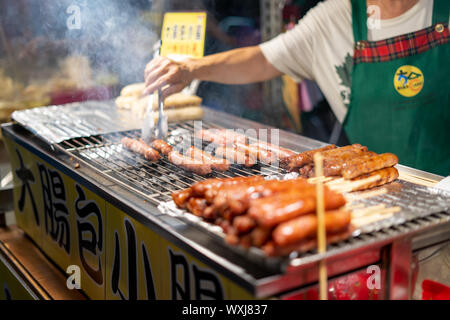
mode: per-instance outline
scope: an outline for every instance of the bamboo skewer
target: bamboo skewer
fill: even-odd
[[[355,210],[352,213],[352,218],[357,218],[365,216],[370,215],[386,208],[385,204],[379,204],[381,205],[377,205],[366,208]]]
[[[317,212],[318,228],[317,232],[318,246],[318,253],[322,254],[326,252],[326,239],[325,216],[324,194],[323,177],[323,156],[319,153],[314,154],[315,170],[315,175],[317,179],[316,190],[317,194],[316,198],[317,204]],[[322,259],[319,265],[319,282],[320,300],[328,300],[328,287],[327,276],[326,261]]]
[[[380,189],[369,191],[357,194],[350,194],[346,195],[347,200],[348,200],[351,202],[359,200],[361,200],[377,196],[382,195],[387,193],[389,191],[385,188],[380,188]]]
[[[355,227],[359,227],[378,221],[386,219],[391,217],[397,212],[401,211],[401,207],[395,206],[397,207],[392,207],[383,209],[378,211],[375,211],[370,214],[352,219],[352,223]]]
[[[374,176],[356,181],[348,182],[344,182],[340,184],[329,186],[330,189],[340,192],[344,193],[349,192],[366,184],[368,184],[379,180],[382,178],[378,175]]]
[[[401,172],[399,174],[399,179],[415,184],[416,184],[428,187],[433,187],[436,185],[437,181],[417,176],[412,174]]]
[[[333,178],[331,177],[327,177],[321,176],[323,177],[317,177],[309,178],[307,181],[310,183],[314,184],[319,182],[319,181],[323,183],[323,182],[327,182],[333,180]]]

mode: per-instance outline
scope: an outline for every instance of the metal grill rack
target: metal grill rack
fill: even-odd
[[[104,174],[144,197],[155,205],[171,200],[172,192],[190,187],[194,183],[209,178],[226,178],[240,176],[263,175],[273,175],[286,173],[284,169],[260,163],[251,168],[246,168],[242,165],[232,164],[230,170],[223,172],[214,172],[204,177],[184,170],[172,164],[164,156],[159,162],[151,163],[134,153],[121,146],[121,139],[125,137],[140,139],[140,133],[138,130],[120,132],[97,136],[76,138],[64,141],[58,144],[73,156],[86,162]],[[169,125],[169,132],[175,133],[167,140],[174,145],[178,139],[176,132],[189,132],[193,137],[194,129],[193,121]],[[203,128],[219,128],[209,123],[202,122]]]
[[[88,164],[114,181],[122,185],[160,208],[171,200],[172,192],[186,188],[198,181],[215,177],[221,178],[241,176],[262,175],[284,175],[286,171],[280,168],[259,163],[254,168],[246,168],[240,165],[233,164],[228,172],[216,172],[204,177],[195,174],[184,170],[170,163],[165,157],[154,163],[150,163],[142,157],[122,147],[121,139],[125,137],[140,139],[140,132],[136,130],[121,132],[87,137],[75,138],[61,142],[59,146],[73,157]],[[422,230],[450,220],[450,194],[433,189],[419,186],[403,181],[399,181],[397,188],[386,194],[359,201],[368,206],[384,203],[388,206],[399,206],[403,209],[392,218],[373,223],[355,231],[352,237],[348,239],[328,246],[327,256],[329,256],[401,235],[409,231]],[[223,240],[223,235],[216,227],[186,212],[184,215],[176,215],[185,221],[213,235],[223,245],[258,264],[272,269],[288,265],[294,266],[317,259],[315,250],[302,253],[292,253],[288,259],[268,259],[258,247],[247,250],[226,245]],[[171,124],[168,131],[172,134],[168,140],[172,145],[176,145],[180,132],[194,136],[194,122]],[[203,129],[216,128],[221,128],[211,123],[203,121]],[[255,140],[249,137],[249,141]]]

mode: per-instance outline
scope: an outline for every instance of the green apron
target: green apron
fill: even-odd
[[[412,33],[381,41],[371,42],[367,40],[367,23],[366,0],[352,0],[353,20],[355,47],[350,106],[343,126],[351,143],[361,143],[377,153],[391,152],[397,154],[401,164],[442,175],[450,175],[450,101],[449,97],[450,81],[450,33],[448,28],[450,0],[434,0],[433,23],[431,27]]]

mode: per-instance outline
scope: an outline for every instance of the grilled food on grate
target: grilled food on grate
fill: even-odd
[[[245,135],[237,133],[232,130],[222,129],[207,129],[196,132],[196,138],[206,142],[212,143],[218,146],[215,153],[222,155],[231,161],[236,161],[237,158],[242,159],[247,158],[243,161],[237,162],[241,164],[244,162],[246,166],[250,166],[251,160],[256,159],[265,164],[274,164],[296,154],[292,151],[267,142],[259,141],[248,145],[248,140]]]
[[[263,249],[270,255],[288,254],[284,248],[299,247],[309,243],[315,238],[317,227],[317,222],[315,214],[316,206],[316,197],[315,186],[303,178],[280,181],[276,180],[265,180],[260,176],[222,179],[210,179],[193,184],[190,188],[173,193],[172,197],[176,205],[204,219],[221,227],[226,234],[228,243],[245,247],[258,247]],[[347,234],[350,226],[350,212],[341,209],[346,203],[345,198],[339,193],[332,191],[325,187],[325,205],[327,210],[331,210],[326,213],[326,224],[327,232],[331,235]]]
[[[320,152],[324,158],[324,175],[330,177],[342,177],[347,180],[356,181],[373,176],[379,176],[379,179],[374,182],[372,181],[351,191],[359,191],[368,189],[382,185],[393,181],[398,178],[398,171],[394,167],[398,162],[397,156],[391,153],[377,154],[368,150],[368,148],[359,144],[355,144],[338,148],[333,145],[327,146],[319,149],[307,151],[284,159],[281,162],[282,167],[292,172],[295,171],[299,172],[302,177],[314,177],[314,168],[313,157],[315,153]]]

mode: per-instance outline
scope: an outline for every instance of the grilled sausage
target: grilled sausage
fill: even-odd
[[[270,143],[259,141],[250,145],[250,148],[255,149],[267,150],[271,152],[273,156],[275,156],[278,160],[282,161],[282,160],[290,157],[295,155],[296,154],[292,151]]]
[[[235,142],[246,143],[247,139],[246,135],[239,134],[230,129],[209,129],[205,130],[201,130],[196,132],[195,136],[200,140],[213,143],[217,145],[233,145]]]
[[[257,146],[253,147],[249,146],[250,145],[243,143],[237,142],[234,144],[237,149],[255,159],[257,159],[261,162],[269,165],[276,161],[270,150],[259,148]]]
[[[376,153],[362,150],[364,149],[353,149],[338,155],[324,159],[323,168],[325,176],[339,176],[342,174],[342,170],[350,163],[355,159],[359,159],[362,160],[367,159],[377,154]]]
[[[256,247],[260,247],[264,245],[271,237],[272,231],[272,229],[268,228],[260,227],[256,227],[256,228],[252,230],[250,234],[252,245]]]
[[[186,205],[189,199],[192,195],[192,191],[191,187],[186,189],[174,192],[171,195],[174,202],[179,208],[186,208]]]
[[[154,161],[158,161],[161,157],[159,153],[155,150],[143,142],[141,141],[129,138],[123,138],[121,141],[122,145],[126,148],[133,152],[140,154],[146,158],[148,160],[154,162]]]
[[[173,151],[173,147],[166,142],[162,140],[154,140],[152,143],[152,147],[162,153],[163,155],[168,156],[169,153]]]
[[[276,181],[278,180],[270,181],[265,180],[240,184],[233,186],[225,186],[219,189],[213,203],[215,208],[221,213],[228,209],[235,215],[239,215],[245,212],[249,208],[250,202],[253,199],[270,196],[276,193],[292,189],[300,190],[304,188],[313,186],[304,179],[294,179],[296,180]]]
[[[308,213],[313,212],[316,208],[316,194],[315,185],[301,190],[291,190],[290,192],[280,193],[264,198],[252,200],[249,205],[248,214],[255,219],[259,225],[267,227],[272,227],[278,224]],[[345,205],[346,201],[342,194],[332,191],[325,187],[324,192],[325,208],[328,210],[333,210],[341,207]]]
[[[207,207],[207,203],[205,199],[201,198],[190,198],[188,202],[187,203],[186,207],[188,210],[190,212],[195,215],[199,217],[202,217],[204,212]]]
[[[306,252],[315,248],[317,248],[317,241],[314,237],[309,239],[305,239],[298,242],[283,246],[276,245],[273,240],[268,241],[262,248],[267,256],[287,256],[293,252]],[[327,234],[327,239],[326,237],[327,244],[335,243],[346,239],[350,237],[353,230],[350,225],[347,229],[341,232],[333,234]]]
[[[246,183],[254,181],[259,181],[265,179],[261,176],[253,176],[249,177],[237,177],[221,179],[219,178],[213,178],[202,181],[195,183],[192,187],[195,195],[199,197],[205,197],[208,202],[212,201],[217,194],[218,189],[223,186],[230,185],[236,185],[242,183]]]
[[[310,178],[310,177],[314,176],[314,165],[312,164],[308,164],[299,169],[299,173],[302,177],[306,178]]]
[[[363,175],[356,178],[352,179],[352,181],[356,181],[368,178],[377,175],[381,178],[377,180],[358,187],[352,190],[353,191],[360,191],[369,189],[383,185],[391,182],[397,179],[399,176],[398,170],[394,167],[389,167],[391,168],[386,168],[374,171],[368,174]]]
[[[248,215],[243,215],[245,216],[239,216],[234,218],[233,223],[234,228],[236,229],[239,234],[242,234],[247,233],[253,229],[256,225],[256,221]]]
[[[383,154],[377,155],[371,157],[367,159],[356,159],[351,161],[342,172],[342,176],[346,179],[352,179],[359,176],[381,169],[394,166],[398,163],[398,157],[391,153],[387,153]]]
[[[202,176],[206,175],[211,173],[212,171],[211,165],[185,156],[174,150],[168,154],[168,158],[171,163],[184,169],[195,173]]]
[[[219,146],[215,151],[216,156],[218,157],[222,157],[228,159],[231,163],[235,164],[239,164],[243,165],[248,168],[253,166],[257,163],[256,158],[233,146]]]
[[[324,158],[335,157],[339,157],[341,154],[349,152],[367,152],[368,150],[369,149],[365,146],[360,145],[362,144],[355,144],[346,146],[323,151],[322,154]]]
[[[311,163],[313,163],[313,158],[315,153],[319,152],[323,152],[329,150],[334,149],[337,147],[334,145],[330,145],[317,149],[303,152],[289,157],[281,160],[281,166],[284,168],[290,170],[288,171],[293,171],[297,168],[299,168]]]
[[[191,146],[186,152],[186,156],[203,162],[211,165],[212,169],[222,172],[229,170],[230,166],[230,164],[227,160],[217,158],[204,151]]]
[[[274,230],[272,234],[273,239],[276,245],[283,246],[295,243],[308,238],[313,237],[317,234],[317,216],[313,213],[308,215],[302,216],[280,224]],[[345,230],[350,225],[351,219],[351,212],[344,210],[337,210],[335,211],[328,211],[325,215],[325,227],[327,233],[336,233]]]

